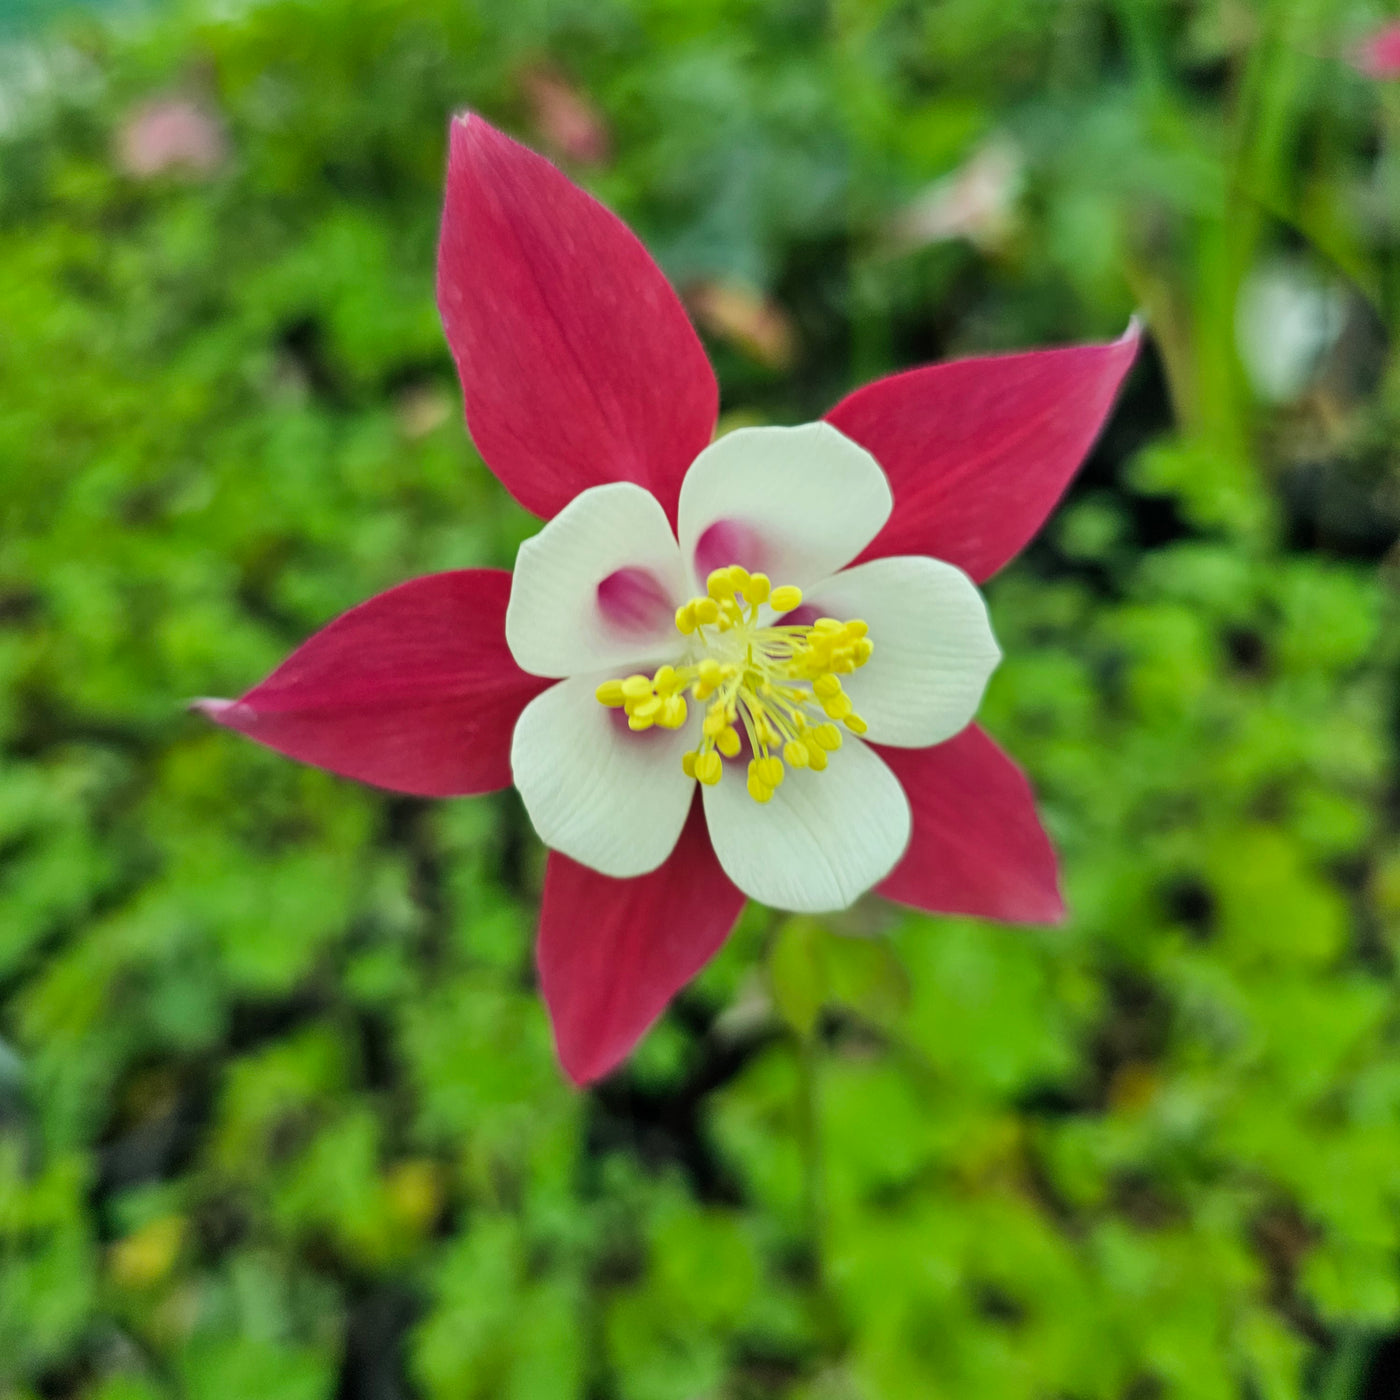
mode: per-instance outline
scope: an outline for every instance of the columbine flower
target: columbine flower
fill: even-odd
[[[1042,523],[1098,432],[1137,347],[1136,329],[1110,344],[947,363],[894,376],[853,393],[816,425],[741,429],[713,441],[718,391],[707,358],[671,287],[632,233],[543,159],[471,116],[454,122],[439,262],[438,301],[464,389],[468,427],[485,461],[519,502],[549,521],[520,551],[515,572],[466,570],[413,579],[332,621],[241,700],[202,702],[211,719],[293,757],[381,787],[429,797],[485,793],[514,782],[549,855],[536,957],[562,1064],[579,1083],[616,1066],[673,996],[720,948],[748,895],[783,910],[842,909],[869,889],[918,908],[1020,922],[1053,922],[1062,915],[1054,857],[1020,770],[970,721],[999,654],[976,585],[1018,552]]]

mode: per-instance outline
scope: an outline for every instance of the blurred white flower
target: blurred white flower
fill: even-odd
[[[1261,398],[1278,404],[1298,399],[1312,382],[1324,357],[1338,339],[1346,319],[1345,291],[1305,264],[1291,259],[1276,259],[1256,267],[1242,285],[1236,309],[1236,336],[1239,353],[1252,385]]]
[[[905,251],[935,243],[963,238],[980,248],[993,248],[1004,242],[1014,224],[1015,207],[1024,183],[1024,161],[1020,150],[1006,137],[995,137],[979,148],[961,167],[930,185],[891,220],[887,233],[898,250]]]
[[[104,76],[91,57],[69,45],[8,43],[0,46],[0,133],[13,136],[19,129],[43,120],[58,100],[69,102],[94,99],[104,87]]]

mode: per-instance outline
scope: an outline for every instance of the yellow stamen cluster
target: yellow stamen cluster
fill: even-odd
[[[738,756],[745,735],[752,753],[746,783],[753,800],[766,803],[783,781],[787,767],[822,771],[843,740],[838,722],[857,735],[867,730],[839,679],[867,663],[874,650],[866,622],[820,618],[812,625],[758,624],[762,607],[777,615],[789,614],[803,602],[801,590],[790,585],[773,587],[769,578],[736,565],[711,572],[705,595],[685,603],[676,613],[676,629],[692,643],[686,664],[662,666],[652,677],[640,674],[602,683],[595,694],[602,704],[625,711],[630,729],[679,728],[688,718],[687,695],[706,706],[700,747],[682,757],[686,774],[709,786],[721,781],[724,759]]]
[[[624,709],[630,730],[641,731],[654,726],[675,730],[685,723],[688,713],[688,707],[683,693],[690,681],[684,673],[669,665],[659,669],[653,677],[638,674],[622,679],[603,682],[596,690],[596,698],[607,707]]]

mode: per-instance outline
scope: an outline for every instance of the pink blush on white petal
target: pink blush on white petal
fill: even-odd
[[[672,599],[661,581],[648,571],[640,568],[626,567],[610,573],[597,585],[596,595],[599,612],[612,629],[624,636],[650,635],[670,624],[679,601]]]
[[[712,570],[738,564],[753,572],[768,572],[771,561],[761,533],[753,526],[739,519],[723,519],[715,522],[703,531],[696,543],[692,562],[696,580],[702,584]]]

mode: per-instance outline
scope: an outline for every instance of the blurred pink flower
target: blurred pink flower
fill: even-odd
[[[893,218],[888,233],[896,248],[906,250],[962,237],[983,250],[1001,244],[1013,227],[1015,203],[1023,184],[1023,161],[1019,150],[1007,140],[997,138],[980,147],[961,167],[930,185]]]
[[[1395,22],[1381,28],[1366,38],[1355,50],[1353,61],[1362,72],[1373,78],[1382,79],[1400,76],[1400,22]]]
[[[794,351],[794,332],[790,317],[775,300],[742,284],[733,281],[707,280],[692,284],[686,290],[685,300],[693,316],[704,330],[735,345],[761,363],[773,369],[785,368],[791,361]]]
[[[611,155],[611,137],[604,118],[584,92],[551,67],[541,66],[525,70],[520,76],[520,87],[529,107],[532,124],[545,147],[560,158],[578,165],[593,166],[605,164]]]
[[[118,140],[118,158],[123,171],[137,178],[149,178],[169,173],[207,174],[217,169],[228,156],[226,135],[218,119],[193,101],[185,98],[170,97],[150,100],[130,113],[120,129]]]
[[[1110,343],[972,359],[908,370],[855,390],[815,424],[739,429],[715,440],[719,390],[704,350],[675,293],[636,236],[548,162],[472,115],[454,122],[438,266],[438,304],[463,387],[468,427],[483,458],[513,497],[548,523],[519,549],[515,570],[465,569],[412,579],[337,617],[240,699],[200,702],[208,718],[289,756],[383,788],[429,797],[486,793],[514,784],[549,854],[536,949],[540,980],[564,1070],[581,1084],[615,1068],[682,987],[720,950],[748,898],[802,913],[844,909],[869,889],[919,909],[1034,924],[1063,917],[1056,859],[1023,773],[972,719],[999,654],[978,589],[1037,533],[1095,439],[1138,348],[1137,326]]]

